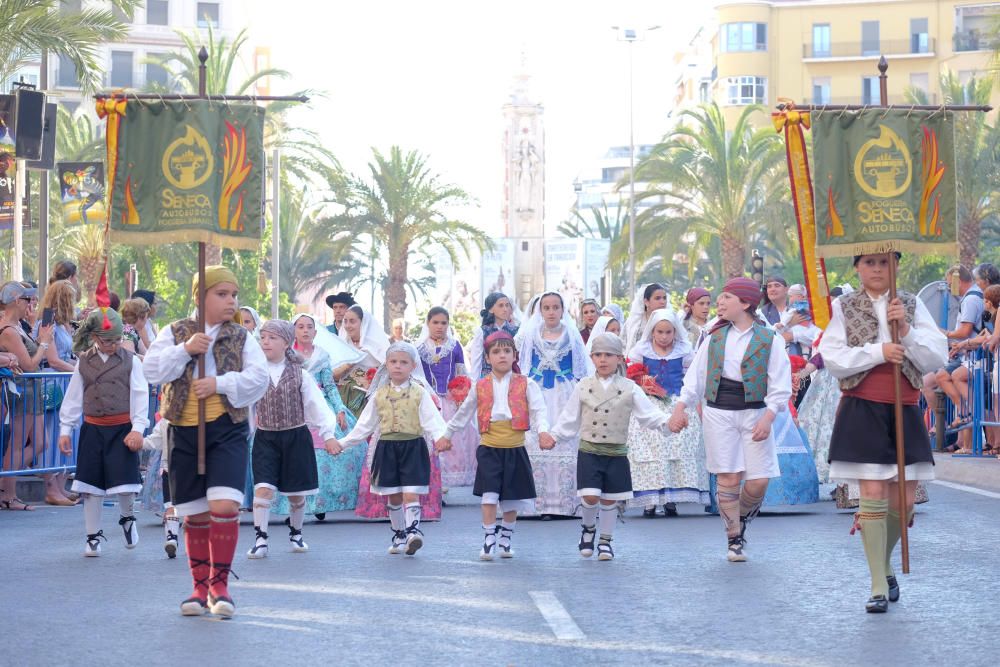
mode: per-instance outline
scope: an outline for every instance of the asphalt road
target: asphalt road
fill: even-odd
[[[763,514],[750,528],[747,564],[727,563],[721,521],[692,506],[681,506],[682,517],[650,519],[630,515],[616,530],[616,561],[582,560],[576,551],[580,522],[520,520],[514,537],[515,559],[479,562],[480,521],[478,506],[448,506],[442,522],[425,524],[426,545],[415,558],[387,555],[388,524],[353,521],[346,512],[304,527],[310,553],[288,552],[285,527],[273,522],[271,557],[253,562],[244,558],[253,532],[245,515],[231,590],[238,607],[234,620],[180,617],[178,604],[191,590],[184,559],[166,559],[156,516],[141,514],[141,542],[135,551],[125,551],[115,509],[105,507],[103,528],[110,538],[100,559],[84,558],[81,508],[40,508],[35,513],[0,512],[0,598],[3,604],[1,665],[171,665],[199,663],[206,665],[692,665],[993,665],[999,645],[996,522],[1000,499],[933,484],[930,504],[921,506],[911,536],[912,575],[901,577],[902,599],[884,616],[863,613],[869,582],[860,539],[848,535],[852,516],[826,503]]]

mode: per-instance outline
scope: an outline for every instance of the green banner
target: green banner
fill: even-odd
[[[134,244],[153,244],[179,242],[204,242],[236,249],[259,249],[263,201],[263,109],[255,105],[231,104],[202,100],[144,102],[132,100],[107,106],[108,127],[107,138],[110,193],[110,225],[113,241]]]
[[[922,254],[957,255],[956,232],[956,189],[953,115],[940,111],[897,110],[875,108],[854,112],[813,112],[812,119],[814,169],[815,215],[817,230],[817,254],[822,257],[846,256],[894,251]]]

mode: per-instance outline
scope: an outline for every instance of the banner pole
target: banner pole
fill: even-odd
[[[205,300],[206,296],[206,244],[201,240],[198,244],[198,294],[197,298],[198,308],[197,324],[198,332],[204,334],[206,330]],[[198,397],[197,467],[197,474],[203,477],[206,473],[206,407],[204,399]],[[206,64],[208,57],[207,51],[203,45],[198,54],[198,94],[200,98],[206,97]],[[200,354],[197,361],[199,378],[204,378],[206,370],[205,354]]]
[[[901,364],[893,364],[895,439],[897,466],[898,492],[902,573],[909,574],[908,516],[905,471],[905,454],[901,384]],[[883,54],[878,62],[880,93],[880,106],[888,107],[887,76],[888,63]],[[889,265],[889,303],[897,299],[897,268],[894,253],[890,252]],[[894,320],[890,324],[892,344],[899,344],[899,322]]]

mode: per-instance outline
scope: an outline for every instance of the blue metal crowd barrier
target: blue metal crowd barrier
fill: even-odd
[[[952,400],[946,396],[946,434],[958,434],[969,429],[971,437],[970,447],[971,453],[956,456],[984,457],[984,427],[1000,427],[1000,417],[995,385],[994,355],[983,349],[967,352],[964,364],[969,376],[967,393],[959,406],[955,406]],[[968,418],[953,426],[956,415],[968,415]],[[993,442],[994,447],[1000,443]]]
[[[58,447],[59,427],[59,410],[72,373],[65,372],[41,372],[12,375],[9,371],[0,373],[0,472],[0,476],[70,472],[75,471],[77,456],[79,424],[72,433],[73,450],[69,455],[61,453]],[[149,431],[154,424],[154,417],[159,408],[159,386],[150,386]]]

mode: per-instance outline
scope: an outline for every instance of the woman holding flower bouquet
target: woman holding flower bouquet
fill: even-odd
[[[451,331],[449,311],[439,306],[430,309],[417,344],[424,375],[440,400],[442,415],[446,422],[452,418],[468,394],[471,387],[471,381],[467,374],[463,347]],[[452,448],[439,454],[442,486],[471,486],[475,480],[476,462],[476,449],[479,444],[479,435],[475,424],[470,422],[451,437]]]
[[[688,417],[691,427],[677,434],[667,433],[644,428],[634,419],[629,423],[628,448],[633,480],[634,497],[629,503],[643,509],[643,516],[653,518],[661,505],[665,516],[677,516],[676,503],[698,503],[708,506],[711,501],[699,418],[695,410],[690,408]],[[629,353],[628,377],[638,384],[665,414],[670,414],[680,392],[685,371],[693,356],[692,346],[679,316],[673,310],[659,309],[651,313],[638,342]]]

